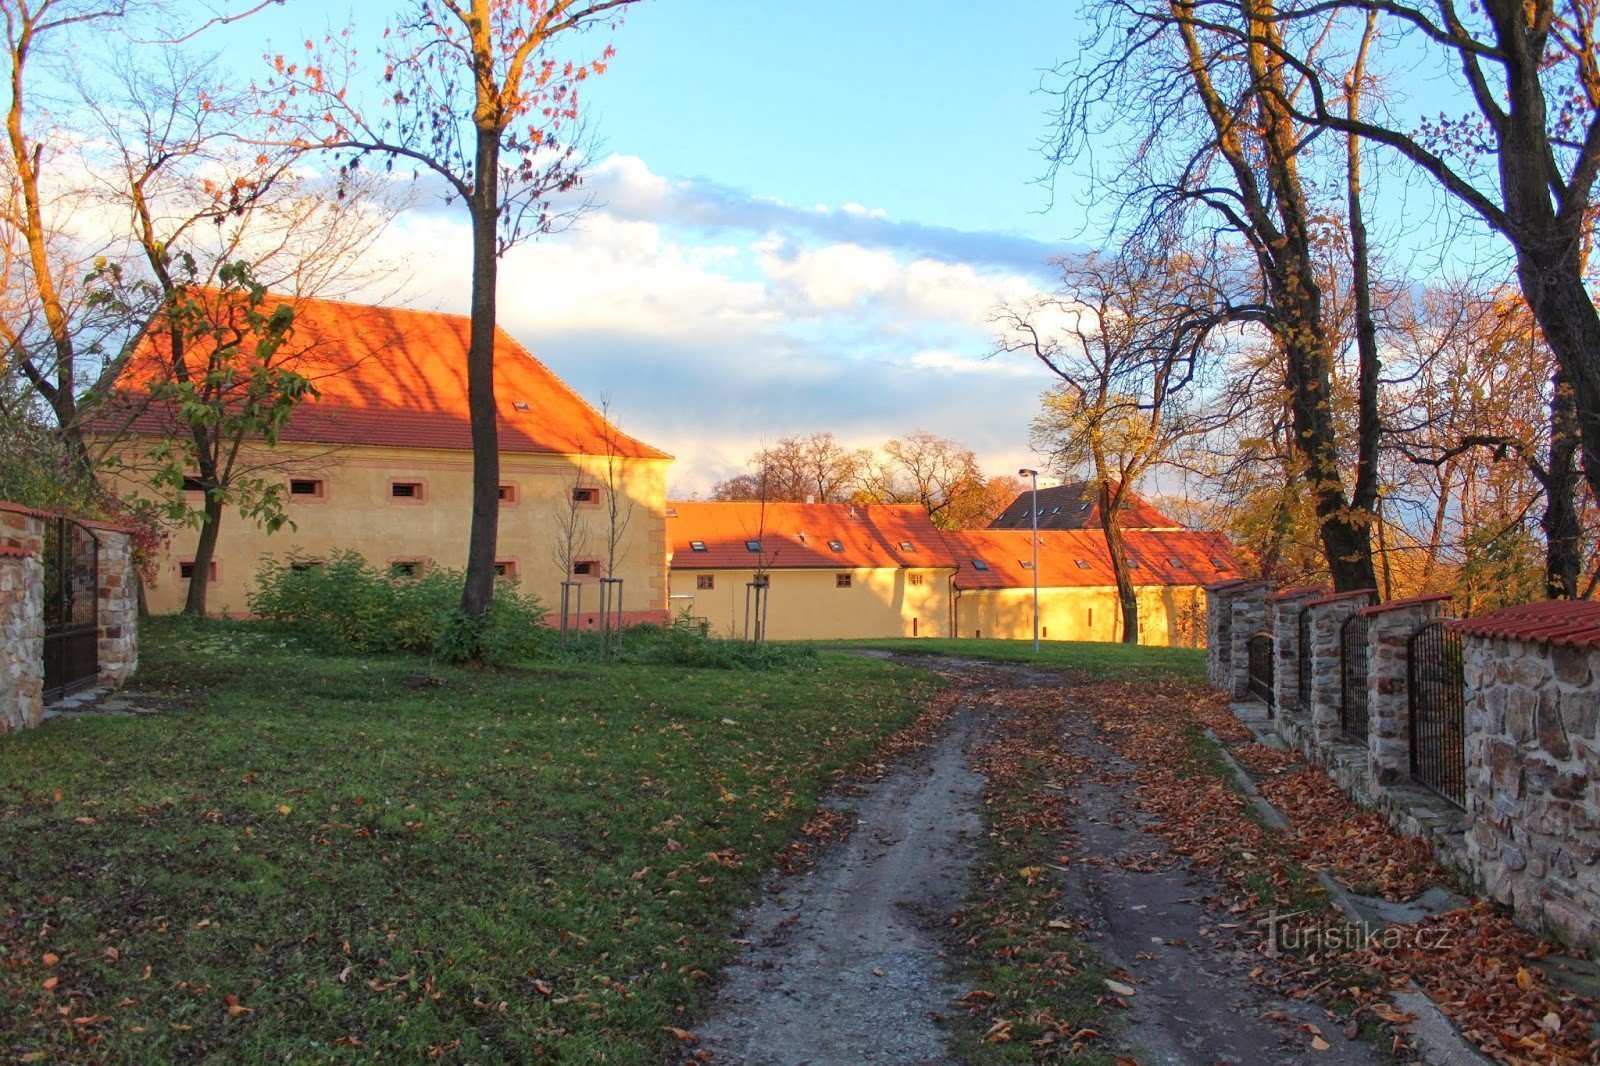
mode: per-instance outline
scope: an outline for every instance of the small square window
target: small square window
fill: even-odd
[[[325,560],[319,559],[310,559],[293,561],[288,565],[292,571],[299,573],[304,573],[325,565]]]
[[[836,588],[848,588],[852,587],[853,581],[853,575],[849,573],[840,573],[836,575]]]
[[[1175,567],[1181,567],[1183,564],[1177,557],[1169,557],[1168,562],[1169,565]]]
[[[594,487],[575,487],[572,491],[572,499],[575,504],[586,506],[598,506],[600,498],[599,488]]]
[[[522,401],[513,401],[514,410],[518,412],[527,413],[531,411],[531,405],[526,401]]]
[[[715,575],[705,574],[697,575],[696,582],[696,588],[699,590],[710,590],[715,588]]]
[[[494,565],[494,570],[496,577],[509,580],[515,580],[518,576],[518,568],[515,561],[505,560],[507,561],[497,561]]]
[[[423,501],[425,494],[425,487],[423,481],[397,480],[391,482],[390,493],[392,499],[398,501],[419,503]]]
[[[908,575],[908,583],[913,586],[922,586],[924,583],[924,575],[919,572],[913,572]]]
[[[600,572],[600,565],[598,560],[592,559],[582,559],[573,561],[572,568],[573,577],[597,577]]]
[[[695,540],[690,542],[691,551],[699,553],[703,553],[708,551],[705,541]]]
[[[1127,564],[1130,569],[1137,569],[1141,567],[1140,561],[1135,559],[1130,559]]]
[[[973,559],[972,562],[973,569],[979,571],[985,571],[989,570],[988,564],[983,559]]]
[[[1032,570],[1034,567],[1031,560],[1021,560],[1020,563],[1021,567],[1025,570]]]
[[[202,492],[206,489],[198,475],[184,475],[182,479],[182,490],[188,492]]]
[[[758,553],[762,550],[762,546],[760,540],[747,540],[744,545],[748,551]]]
[[[319,499],[325,496],[325,482],[319,479],[291,479],[289,483],[289,492],[292,497]]]
[[[1075,563],[1078,568],[1086,570],[1090,568],[1088,563],[1082,559],[1076,559]]]
[[[187,560],[179,562],[179,575],[182,580],[189,580],[193,578],[195,570],[195,564],[193,560]],[[219,572],[217,560],[213,559],[208,566],[206,581],[212,583],[217,582]]]
[[[517,502],[518,496],[518,487],[514,484],[502,484],[498,486],[498,498],[501,503],[508,504],[513,504]]]
[[[827,542],[829,547],[833,552],[841,553],[844,551],[844,547],[841,541],[837,540],[831,540]]]
[[[915,547],[913,543],[909,541],[902,541],[898,543],[901,551],[911,552],[915,551]]]
[[[425,565],[423,560],[417,559],[398,559],[390,561],[389,572],[391,576],[396,577],[414,578],[422,575]]]

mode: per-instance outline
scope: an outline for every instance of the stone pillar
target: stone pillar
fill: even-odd
[[[1274,704],[1278,715],[1299,713],[1309,720],[1309,707],[1301,707],[1299,693],[1299,665],[1303,651],[1300,647],[1299,621],[1301,612],[1309,601],[1325,597],[1328,590],[1319,586],[1302,586],[1279,592],[1269,598],[1269,628],[1274,638]]]
[[[1370,784],[1378,788],[1400,784],[1410,779],[1410,720],[1408,640],[1424,624],[1441,616],[1451,596],[1437,594],[1392,602],[1362,609],[1359,613],[1368,618],[1368,657],[1367,694],[1369,715],[1368,768]]]
[[[1345,620],[1358,609],[1371,605],[1378,599],[1375,590],[1360,590],[1337,594],[1309,601],[1306,606],[1311,609],[1312,701],[1311,715],[1312,725],[1311,738],[1315,748],[1336,743],[1340,735],[1341,675],[1342,656],[1340,644],[1341,628]]]
[[[134,568],[132,541],[128,533],[110,527],[94,525],[99,544],[98,569],[99,575],[98,602],[99,637],[98,642],[99,680],[105,684],[120,686],[136,670],[138,660],[137,575]]]
[[[43,586],[44,576],[42,559],[44,528],[41,514],[0,502],[0,734],[38,725],[42,720],[44,622]]]
[[[1554,601],[1491,612],[1453,625],[1464,637],[1466,691],[1468,864],[1482,892],[1512,907],[1518,922],[1530,928],[1553,931],[1570,943],[1593,950],[1600,948],[1600,717],[1600,602]]]
[[[1267,599],[1273,590],[1271,585],[1263,582],[1251,582],[1234,590],[1231,606],[1231,630],[1230,681],[1226,687],[1236,699],[1249,697],[1249,639],[1268,627]]]
[[[1243,580],[1232,580],[1204,586],[1207,608],[1207,679],[1212,688],[1230,690],[1232,682],[1232,605],[1234,591],[1251,583]]]

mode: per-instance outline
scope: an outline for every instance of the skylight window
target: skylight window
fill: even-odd
[[[841,541],[837,540],[829,540],[828,545],[832,551],[841,553],[844,551],[844,547]]]
[[[513,404],[514,409],[519,412],[526,413],[531,411],[531,405],[526,401],[514,401]]]
[[[909,541],[900,541],[899,546],[900,550],[910,552],[915,551],[915,547],[913,543]]]
[[[988,564],[983,559],[973,559],[972,562],[973,569],[979,571],[985,571],[989,570]]]
[[[1033,563],[1029,560],[1021,560],[1021,567],[1025,570],[1031,570],[1034,568]]]
[[[1181,561],[1175,557],[1169,557],[1168,564],[1174,567],[1180,567],[1183,565]]]
[[[1081,504],[1079,509],[1080,513],[1089,511],[1091,507],[1090,503],[1084,502],[1086,503]]]
[[[1078,568],[1086,570],[1090,568],[1088,562],[1082,559],[1076,559],[1075,562]]]
[[[705,542],[700,540],[694,540],[690,542],[691,551],[696,552],[705,552],[708,550]]]
[[[744,543],[748,551],[758,553],[762,550],[762,546],[760,540],[748,540]]]

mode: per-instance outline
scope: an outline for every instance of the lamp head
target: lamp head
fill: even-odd
[[[1033,469],[1025,469],[1019,469],[1019,476],[1026,477],[1037,477],[1038,471]]]

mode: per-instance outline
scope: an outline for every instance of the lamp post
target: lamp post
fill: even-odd
[[[1038,519],[1037,488],[1038,470],[1027,468],[1019,470],[1019,476],[1031,478],[1032,558],[1033,594],[1033,653],[1038,654],[1040,650],[1039,572],[1038,565]]]

